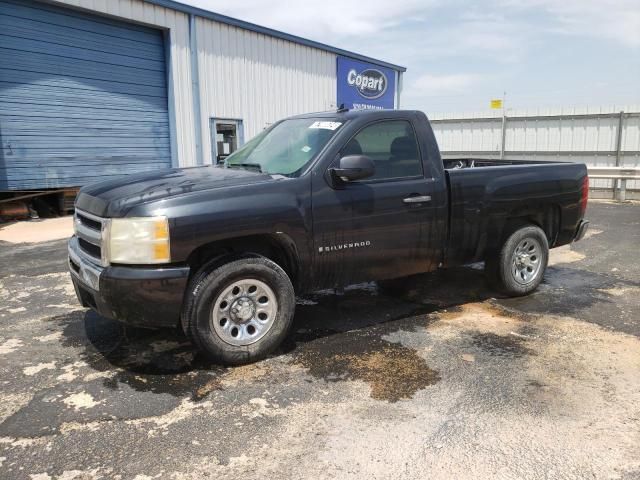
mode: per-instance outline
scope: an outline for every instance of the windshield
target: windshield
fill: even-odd
[[[306,118],[285,120],[259,134],[241,148],[227,158],[224,165],[228,168],[238,168],[251,169],[265,173],[289,176],[298,176],[301,172],[322,149],[341,127],[342,123],[330,119]]]

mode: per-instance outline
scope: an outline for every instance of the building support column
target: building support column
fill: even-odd
[[[191,78],[193,105],[194,129],[196,156],[196,165],[200,166],[204,165],[204,161],[202,149],[202,128],[201,109],[199,79],[198,50],[197,44],[196,17],[194,14],[189,14],[189,30],[190,52]]]
[[[507,122],[507,118],[505,113],[503,112],[502,118],[501,135],[500,160],[504,160],[505,154],[506,131]]]
[[[616,133],[616,168],[622,165],[622,154],[621,150],[622,146],[622,136],[624,125],[624,111],[620,111],[619,114],[618,125]],[[625,201],[626,189],[626,180],[622,179],[613,180],[614,199],[621,201]]]

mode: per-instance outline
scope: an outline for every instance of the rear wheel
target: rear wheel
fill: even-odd
[[[547,238],[543,230],[533,225],[527,225],[516,230],[508,236],[498,252],[491,255],[486,259],[485,268],[488,280],[492,286],[503,293],[512,296],[521,296],[530,293],[536,289],[541,282],[548,263],[549,250]]]
[[[263,358],[276,349],[286,336],[292,323],[295,306],[295,297],[292,285],[287,275],[277,264],[263,257],[253,257],[232,261],[216,268],[210,272],[197,274],[190,288],[184,310],[182,322],[186,333],[195,345],[212,360],[221,364],[234,365],[249,363]]]

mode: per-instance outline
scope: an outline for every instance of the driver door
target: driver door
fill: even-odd
[[[369,124],[360,130],[341,150],[340,157],[360,153],[371,158],[376,166],[375,175],[366,179],[329,186],[319,178],[314,180],[313,205],[315,259],[315,275],[325,287],[343,285],[364,281],[404,276],[429,270],[428,250],[423,239],[423,224],[430,221],[432,213],[429,200],[432,183],[425,180],[420,151],[412,124],[405,120],[384,120]]]

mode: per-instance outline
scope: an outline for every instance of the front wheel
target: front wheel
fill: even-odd
[[[541,282],[548,263],[549,251],[548,241],[543,230],[532,224],[518,229],[509,235],[498,252],[491,255],[486,259],[485,268],[489,282],[496,289],[510,296],[520,296],[528,294],[535,290]]]
[[[245,364],[262,359],[278,347],[287,334],[292,323],[295,306],[295,296],[293,287],[286,273],[274,261],[261,257],[250,257],[229,262],[207,273],[196,274],[190,287],[184,308],[182,322],[185,332],[194,344],[210,359],[220,364],[231,365]]]

